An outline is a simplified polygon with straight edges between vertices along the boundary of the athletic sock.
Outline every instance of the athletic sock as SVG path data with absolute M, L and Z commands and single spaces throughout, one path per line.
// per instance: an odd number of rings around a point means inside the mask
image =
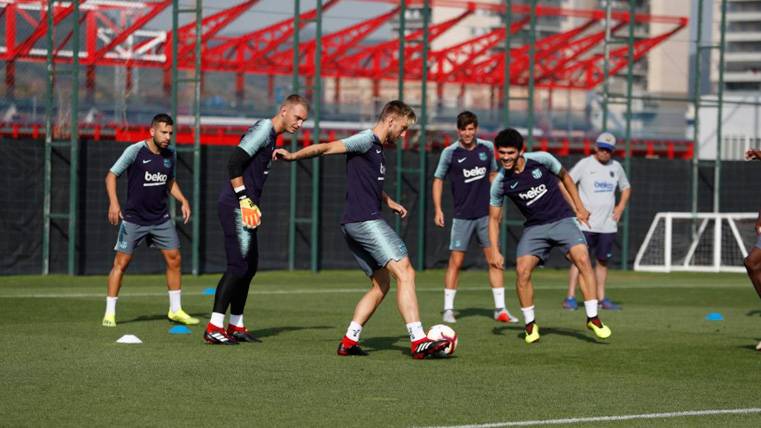
M 168 292 L 170 307 L 170 312 L 176 312 L 181 310 L 181 290 L 169 290 Z
M 229 324 L 234 326 L 237 327 L 244 327 L 243 316 L 243 314 L 237 315 L 235 315 L 231 314 L 229 320 Z
M 495 309 L 501 309 L 506 307 L 505 302 L 505 297 L 504 286 L 499 288 L 491 288 L 492 292 L 494 301 Z
M 587 318 L 594 318 L 598 316 L 598 301 L 597 299 L 594 299 L 590 300 L 585 300 L 584 303 Z
M 453 310 L 454 308 L 454 302 L 457 290 L 455 289 L 449 289 L 445 288 L 444 311 L 449 310 Z
M 224 328 L 224 318 L 225 314 L 223 313 L 213 312 L 211 316 L 210 323 L 211 324 L 216 327 L 220 328 Z
M 352 320 L 349 325 L 346 332 L 345 337 L 349 339 L 354 342 L 359 342 L 360 337 L 363 327 L 358 323 Z
M 119 297 L 108 297 L 107 295 L 106 302 L 106 309 L 105 313 L 106 315 L 115 314 L 115 309 L 118 298 Z
M 524 308 L 520 308 L 523 313 L 526 325 L 530 323 L 535 321 L 535 313 L 534 311 L 535 307 L 533 304 L 532 306 Z
M 424 339 L 426 335 L 423 329 L 422 323 L 419 320 L 418 322 L 414 322 L 406 324 L 407 329 L 410 337 L 411 342 L 415 342 Z

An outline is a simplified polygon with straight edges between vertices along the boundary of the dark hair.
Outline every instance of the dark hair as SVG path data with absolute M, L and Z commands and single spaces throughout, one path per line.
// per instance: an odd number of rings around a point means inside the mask
M 300 95 L 296 94 L 292 94 L 285 98 L 285 99 L 282 103 L 280 108 L 290 105 L 298 104 L 303 106 L 309 112 L 309 105 L 308 100 L 304 97 Z
M 156 126 L 160 123 L 163 123 L 167 125 L 172 126 L 174 125 L 174 122 L 170 115 L 163 113 L 161 113 L 154 116 L 151 122 L 151 126 L 152 128 Z
M 391 116 L 395 116 L 407 119 L 408 125 L 412 125 L 416 120 L 416 116 L 412 108 L 403 102 L 398 100 L 394 100 L 387 103 L 383 108 L 378 118 L 378 122 L 384 121 L 387 117 Z
M 520 133 L 516 130 L 512 128 L 506 128 L 498 133 L 495 139 L 495 144 L 498 148 L 503 147 L 514 147 L 519 151 L 523 149 L 524 145 L 524 140 Z
M 471 112 L 466 110 L 458 114 L 457 119 L 457 128 L 460 130 L 464 130 L 468 126 L 472 124 L 476 127 L 478 127 L 478 120 L 476 115 Z

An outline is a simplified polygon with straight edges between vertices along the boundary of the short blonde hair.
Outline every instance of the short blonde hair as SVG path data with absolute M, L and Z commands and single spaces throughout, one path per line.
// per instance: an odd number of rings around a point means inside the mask
M 378 118 L 378 122 L 381 122 L 390 116 L 396 116 L 402 118 L 406 118 L 409 126 L 410 126 L 416 122 L 416 115 L 412 108 L 400 100 L 393 100 L 386 104 L 381 111 Z

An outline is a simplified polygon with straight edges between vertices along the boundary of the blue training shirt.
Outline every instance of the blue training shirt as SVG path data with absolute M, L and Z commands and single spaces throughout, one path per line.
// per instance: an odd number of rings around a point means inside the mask
M 449 174 L 455 209 L 454 218 L 461 219 L 475 219 L 488 215 L 490 187 L 489 174 L 497 170 L 493 142 L 477 139 L 474 147 L 470 150 L 464 148 L 458 141 L 443 150 L 433 177 L 443 180 Z
M 167 202 L 169 190 L 167 186 L 168 182 L 174 179 L 173 158 L 173 151 L 169 148 L 161 150 L 159 154 L 155 154 L 150 151 L 145 140 L 128 146 L 109 171 L 118 177 L 126 171 L 127 175 L 127 202 L 122 214 L 125 221 L 140 225 L 154 225 L 163 223 L 170 218 Z
M 533 152 L 523 154 L 526 162 L 524 170 L 520 174 L 502 169 L 498 174 L 491 186 L 490 206 L 502 207 L 504 196 L 510 197 L 526 219 L 524 227 L 551 223 L 569 217 L 575 217 L 574 213 L 564 198 L 560 190 L 557 176 L 562 168 L 560 162 L 551 154 L 544 152 Z
M 383 152 L 383 147 L 378 137 L 374 135 L 373 130 L 369 129 L 342 140 L 347 150 L 347 180 L 346 203 L 341 223 L 343 224 L 381 219 L 381 206 L 383 187 L 385 176 L 385 166 Z
M 238 147 L 242 148 L 251 157 L 245 167 L 243 174 L 243 178 L 247 196 L 257 205 L 259 205 L 264 185 L 271 168 L 272 156 L 277 135 L 270 119 L 264 119 L 256 122 L 250 127 L 242 137 Z M 226 180 L 220 192 L 219 202 L 238 207 L 240 202 L 229 181 Z

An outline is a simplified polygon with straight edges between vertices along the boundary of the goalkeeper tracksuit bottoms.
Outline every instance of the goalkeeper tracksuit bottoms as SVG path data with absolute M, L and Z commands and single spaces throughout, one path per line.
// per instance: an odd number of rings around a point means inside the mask
M 218 214 L 223 231 L 227 262 L 226 270 L 217 287 L 213 312 L 225 313 L 229 305 L 231 314 L 238 315 L 242 314 L 246 301 L 250 284 L 258 269 L 258 241 L 256 229 L 249 229 L 243 226 L 239 207 L 220 202 L 218 202 Z

